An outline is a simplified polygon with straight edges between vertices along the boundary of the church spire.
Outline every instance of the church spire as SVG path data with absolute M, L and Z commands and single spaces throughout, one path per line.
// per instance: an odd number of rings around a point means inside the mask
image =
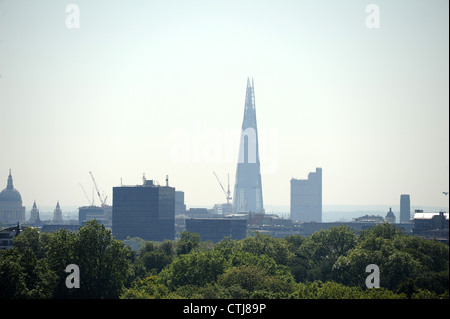
M 11 189 L 15 188 L 13 186 L 13 181 L 11 173 L 11 169 L 9 169 L 9 174 L 7 182 L 7 189 Z

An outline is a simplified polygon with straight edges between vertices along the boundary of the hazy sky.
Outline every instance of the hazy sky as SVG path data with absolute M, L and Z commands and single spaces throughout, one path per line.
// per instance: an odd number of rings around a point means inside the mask
M 289 205 L 291 177 L 304 179 L 317 167 L 323 168 L 323 205 L 399 205 L 401 193 L 411 194 L 411 205 L 448 207 L 448 198 L 441 193 L 449 190 L 449 7 L 448 0 L 418 1 L 407 0 L 253 1 L 166 1 L 42 1 L 0 0 L 0 189 L 5 189 L 9 168 L 28 212 L 35 199 L 39 206 L 54 205 L 58 199 L 62 206 L 89 204 L 79 184 L 92 196 L 91 170 L 111 205 L 113 187 L 122 184 L 141 184 L 143 175 L 164 184 L 167 174 L 171 186 L 184 191 L 187 206 L 212 205 L 226 200 L 212 171 L 216 171 L 226 188 L 228 172 L 233 191 L 247 76 L 254 78 L 262 173 L 264 205 Z M 79 11 L 79 25 L 76 29 L 76 11 L 68 4 L 75 4 Z

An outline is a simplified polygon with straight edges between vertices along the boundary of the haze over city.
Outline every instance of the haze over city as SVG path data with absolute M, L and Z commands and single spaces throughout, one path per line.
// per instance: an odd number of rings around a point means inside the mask
M 186 205 L 212 205 L 225 202 L 224 194 L 213 173 L 217 174 L 225 186 L 230 174 L 230 189 L 234 185 L 247 77 L 254 78 L 264 205 L 289 205 L 289 182 L 292 177 L 304 179 L 317 167 L 323 168 L 323 205 L 399 205 L 400 194 L 410 194 L 412 205 L 443 207 L 448 211 L 449 165 L 448 1 L 125 1 L 0 1 L 0 2 L 0 189 L 5 188 L 9 168 L 28 212 L 35 200 L 41 206 L 54 206 L 58 200 L 63 207 L 89 204 L 79 184 L 92 196 L 91 170 L 111 205 L 113 187 L 122 184 L 140 184 L 144 175 L 163 184 L 168 174 L 170 186 L 185 192 Z M 71 2 L 79 8 L 79 27 L 68 26 L 66 8 Z M 365 10 L 373 2 L 379 7 L 379 26 L 370 28 L 367 19 L 373 12 Z

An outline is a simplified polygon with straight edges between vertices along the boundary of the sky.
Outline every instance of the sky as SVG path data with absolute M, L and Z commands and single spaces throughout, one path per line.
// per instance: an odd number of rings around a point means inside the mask
M 185 192 L 186 206 L 191 207 L 225 202 L 225 195 L 213 173 L 217 174 L 226 189 L 228 174 L 233 192 L 247 78 L 254 79 L 264 205 L 290 205 L 290 178 L 304 179 L 319 166 L 323 171 L 323 205 L 399 205 L 401 194 L 410 194 L 412 206 L 436 206 L 448 209 L 449 199 L 442 192 L 449 190 L 449 5 L 447 0 L 386 0 L 254 1 L 250 0 L 128 1 L 48 1 L 0 0 L 0 190 L 6 186 L 9 169 L 28 212 L 35 200 L 38 206 L 54 206 L 58 200 L 62 206 L 89 205 L 93 194 L 91 171 L 108 204 L 112 204 L 112 187 L 141 184 L 143 175 L 164 185 L 168 174 L 169 185 Z

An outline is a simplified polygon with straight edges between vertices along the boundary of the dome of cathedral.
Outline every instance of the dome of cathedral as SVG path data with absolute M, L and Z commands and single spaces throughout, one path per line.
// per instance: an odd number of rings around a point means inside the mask
M 11 173 L 11 171 L 8 177 L 7 186 L 4 190 L 3 189 L 0 193 L 0 203 L 22 203 L 21 195 L 20 194 L 13 186 L 13 182 L 12 178 Z

